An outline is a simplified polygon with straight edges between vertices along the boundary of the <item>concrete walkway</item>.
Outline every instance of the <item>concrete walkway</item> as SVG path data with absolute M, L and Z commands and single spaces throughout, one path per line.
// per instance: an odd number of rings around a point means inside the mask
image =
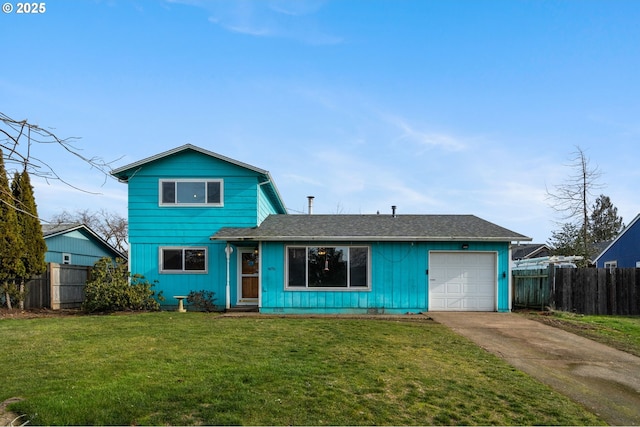
M 486 350 L 502 358 L 515 367 L 583 405 L 612 425 L 640 425 L 640 358 L 565 331 L 510 313 L 428 312 L 428 316 L 474 342 Z

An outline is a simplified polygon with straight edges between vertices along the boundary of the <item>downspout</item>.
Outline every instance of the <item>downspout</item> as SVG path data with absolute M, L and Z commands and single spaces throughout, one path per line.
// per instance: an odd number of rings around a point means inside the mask
M 226 287 L 225 306 L 226 310 L 230 309 L 230 257 L 232 252 L 233 254 L 233 249 L 227 241 L 225 250 L 226 256 Z
M 259 264 L 258 273 L 258 309 L 259 311 L 262 307 L 262 275 L 263 269 L 262 264 L 263 260 L 262 253 L 262 241 L 259 242 L 258 251 L 258 266 Z
M 512 267 L 513 269 L 512 262 L 512 245 L 510 242 L 508 249 L 508 304 L 508 308 L 510 313 L 512 311 L 513 301 L 513 284 Z M 516 243 L 519 245 L 519 242 Z

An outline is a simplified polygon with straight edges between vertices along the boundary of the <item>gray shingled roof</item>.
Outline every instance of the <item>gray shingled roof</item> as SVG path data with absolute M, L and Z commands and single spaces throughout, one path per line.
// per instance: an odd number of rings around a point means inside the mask
M 514 232 L 472 215 L 378 215 L 270 215 L 260 226 L 251 228 L 222 228 L 210 238 L 216 240 L 239 241 L 243 240 L 278 241 L 332 240 L 369 241 L 402 241 L 411 240 L 434 241 L 532 241 L 529 237 Z
M 65 232 L 74 230 L 78 228 L 82 227 L 83 223 L 61 223 L 57 224 L 41 224 L 43 235 L 44 237 L 48 237 L 54 235 L 60 234 Z

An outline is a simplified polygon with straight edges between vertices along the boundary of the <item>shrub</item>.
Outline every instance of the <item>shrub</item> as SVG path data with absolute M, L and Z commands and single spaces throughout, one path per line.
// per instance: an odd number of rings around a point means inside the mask
M 82 308 L 87 312 L 104 312 L 130 310 L 160 310 L 159 301 L 163 301 L 162 292 L 157 293 L 152 289 L 154 285 L 138 274 L 129 274 L 126 261 L 119 258 L 114 262 L 111 258 L 105 257 L 96 262 L 92 271 L 90 280 L 85 285 L 85 297 Z
M 214 292 L 203 290 L 198 291 L 192 291 L 188 294 L 187 298 L 187 302 L 195 307 L 196 309 L 201 310 L 208 312 L 212 312 L 216 310 Z

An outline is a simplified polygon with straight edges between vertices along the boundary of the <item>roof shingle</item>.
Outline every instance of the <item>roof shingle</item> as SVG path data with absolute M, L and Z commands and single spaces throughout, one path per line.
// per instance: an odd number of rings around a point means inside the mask
M 431 241 L 531 241 L 529 237 L 514 232 L 472 215 L 297 215 L 269 215 L 260 226 L 251 228 L 223 228 L 213 235 L 210 239 L 231 241 L 238 240 L 285 241 L 328 240 L 373 241 L 377 240 L 398 241 L 414 240 Z

